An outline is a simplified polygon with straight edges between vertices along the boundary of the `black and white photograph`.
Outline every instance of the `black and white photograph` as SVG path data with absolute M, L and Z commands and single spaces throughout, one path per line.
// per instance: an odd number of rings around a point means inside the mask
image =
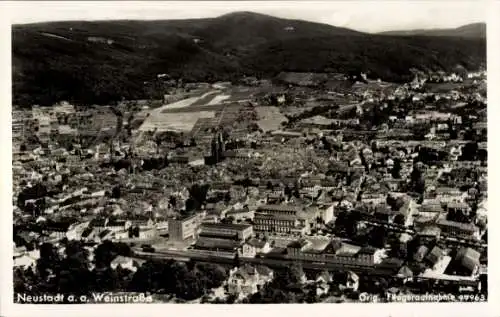
M 135 2 L 95 1 L 14 2 L 0 5 L 9 16 L 10 48 L 10 142 L 3 150 L 12 154 L 3 212 L 12 218 L 4 250 L 14 250 L 8 270 L 11 303 L 20 310 L 29 305 L 142 304 L 332 304 L 335 310 L 347 304 L 442 303 L 487 303 L 491 298 L 488 291 L 488 204 L 487 35 L 488 3 L 483 1 L 314 1 Z

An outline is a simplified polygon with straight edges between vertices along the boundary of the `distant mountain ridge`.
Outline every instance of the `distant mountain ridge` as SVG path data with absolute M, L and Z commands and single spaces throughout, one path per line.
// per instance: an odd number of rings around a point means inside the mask
M 75 21 L 14 25 L 12 29 L 13 87 L 13 102 L 19 105 L 50 104 L 63 100 L 84 104 L 105 104 L 114 100 L 151 98 L 162 96 L 162 90 L 145 88 L 144 83 L 163 73 L 189 81 L 238 80 L 244 75 L 271 78 L 283 71 L 308 72 L 340 72 L 363 71 L 374 77 L 390 81 L 406 81 L 411 79 L 410 68 L 448 70 L 460 65 L 468 69 L 476 69 L 486 63 L 485 39 L 470 38 L 418 36 L 407 37 L 369 34 L 329 25 L 298 20 L 282 19 L 266 15 L 249 12 L 236 12 L 215 18 L 153 21 Z
M 418 35 L 425 36 L 439 36 L 454 37 L 477 38 L 486 38 L 486 23 L 472 23 L 460 27 L 447 29 L 432 29 L 426 30 L 422 29 L 418 30 L 396 31 L 391 31 L 379 33 L 383 35 L 402 36 Z

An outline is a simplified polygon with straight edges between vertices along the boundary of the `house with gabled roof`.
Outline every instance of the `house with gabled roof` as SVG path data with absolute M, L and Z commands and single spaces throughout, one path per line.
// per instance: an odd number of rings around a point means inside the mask
M 239 250 L 239 255 L 245 257 L 255 257 L 257 254 L 262 253 L 267 253 L 271 251 L 270 243 L 267 241 L 260 240 L 255 238 L 252 238 L 243 244 Z
M 397 277 L 401 278 L 404 282 L 406 282 L 411 281 L 414 275 L 413 271 L 407 266 L 405 264 L 404 267 L 403 265 L 399 271 L 398 270 Z
M 480 259 L 481 253 L 469 247 L 464 247 L 458 250 L 455 261 L 458 265 L 458 270 L 463 273 L 469 275 L 477 275 L 479 271 L 480 265 Z
M 316 277 L 315 282 L 318 283 L 331 283 L 333 280 L 333 278 L 331 274 L 327 271 L 321 271 Z
M 423 261 L 423 260 L 429 251 L 429 249 L 425 246 L 423 245 L 418 248 L 418 249 L 415 253 L 413 257 L 413 258 L 416 262 L 420 262 Z
M 228 293 L 237 296 L 241 299 L 253 294 L 259 291 L 264 285 L 272 280 L 274 276 L 274 272 L 265 266 L 253 266 L 246 264 L 238 268 L 235 268 L 230 271 L 230 276 L 227 283 L 228 287 Z
M 435 266 L 444 256 L 445 255 L 444 250 L 439 247 L 435 246 L 427 255 L 425 258 L 426 262 L 428 262 L 431 266 Z
M 112 269 L 116 269 L 120 266 L 122 268 L 127 269 L 133 272 L 136 272 L 139 267 L 146 261 L 144 260 L 139 259 L 118 255 L 120 256 L 117 256 L 111 261 L 110 266 Z
M 357 291 L 359 286 L 359 276 L 355 273 L 351 271 L 343 271 L 345 272 L 340 272 L 334 275 L 334 283 L 338 283 L 340 291 L 341 290 L 346 290 Z

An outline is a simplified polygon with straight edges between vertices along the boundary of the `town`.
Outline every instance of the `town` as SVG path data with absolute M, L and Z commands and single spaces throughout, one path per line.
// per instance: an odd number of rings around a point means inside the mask
M 360 294 L 369 294 L 383 302 L 407 294 L 454 294 L 463 301 L 487 301 L 487 124 L 486 71 L 459 71 L 455 73 L 414 71 L 414 81 L 402 84 L 387 82 L 361 74 L 283 72 L 271 80 L 245 76 L 234 82 L 188 83 L 160 73 L 144 85 L 165 87 L 163 100 L 124 100 L 108 106 L 83 107 L 62 101 L 50 107 L 13 108 L 13 127 L 14 291 L 22 294 L 110 292 L 148 293 L 158 302 L 185 303 L 323 303 L 360 302 Z

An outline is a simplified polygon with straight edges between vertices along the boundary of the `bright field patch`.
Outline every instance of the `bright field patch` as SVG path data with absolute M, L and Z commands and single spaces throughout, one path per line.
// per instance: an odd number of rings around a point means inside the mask
M 194 106 L 194 107 L 198 106 L 202 106 L 210 104 L 215 97 L 220 93 L 217 92 L 213 92 L 206 94 L 191 104 L 190 106 Z
M 163 131 L 180 131 L 187 132 L 191 130 L 199 118 L 212 118 L 216 115 L 214 111 L 199 111 L 197 112 L 189 112 L 167 113 L 162 112 L 148 118 L 140 128 L 141 131 L 151 131 L 156 130 L 160 132 Z
M 271 107 L 257 107 L 256 109 L 258 117 L 259 118 L 257 123 L 261 129 L 265 132 L 279 129 L 282 121 L 287 121 L 286 117 L 280 113 L 279 108 L 270 106 Z
M 220 104 L 227 100 L 232 96 L 230 95 L 217 95 L 207 104 L 210 105 L 215 105 Z
M 184 99 L 149 111 L 149 115 L 145 120 L 139 130 L 144 131 L 150 131 L 154 130 L 161 131 L 191 131 L 198 119 L 209 118 L 214 118 L 219 111 L 223 113 L 227 110 L 228 112 L 223 119 L 227 119 L 226 117 L 232 112 L 231 109 L 239 104 L 238 102 L 249 100 L 255 91 L 247 88 L 236 88 L 223 91 L 210 91 L 200 96 Z M 262 110 L 263 123 L 265 127 L 269 126 L 273 130 L 275 126 L 279 127 L 280 123 L 287 118 L 280 114 L 278 109 L 274 110 Z M 226 123 L 227 120 L 221 120 L 220 123 Z

